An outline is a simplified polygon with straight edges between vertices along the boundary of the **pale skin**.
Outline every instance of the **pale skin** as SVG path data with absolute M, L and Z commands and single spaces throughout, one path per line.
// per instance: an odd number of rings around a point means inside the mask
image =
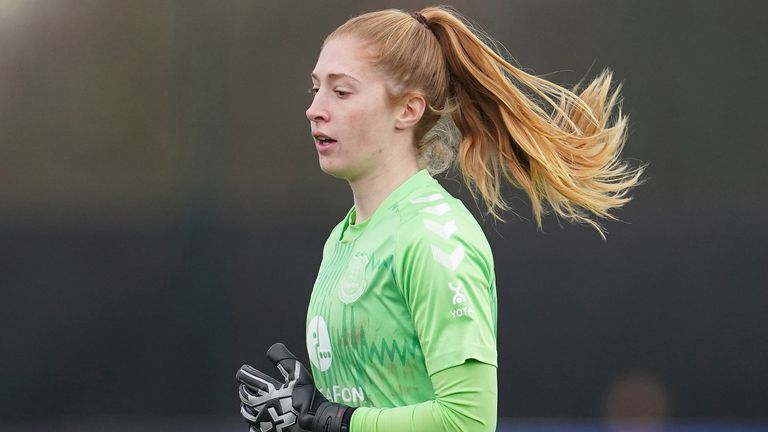
M 369 62 L 370 56 L 366 46 L 358 39 L 350 37 L 337 37 L 325 43 L 312 74 L 314 98 L 306 113 L 311 125 L 321 169 L 328 174 L 348 181 L 353 193 L 357 224 L 369 219 L 387 196 L 410 177 L 419 171 L 418 156 L 414 140 L 414 129 L 424 113 L 426 103 L 422 95 L 413 95 L 398 103 L 392 102 L 386 90 L 392 87 L 392 81 Z

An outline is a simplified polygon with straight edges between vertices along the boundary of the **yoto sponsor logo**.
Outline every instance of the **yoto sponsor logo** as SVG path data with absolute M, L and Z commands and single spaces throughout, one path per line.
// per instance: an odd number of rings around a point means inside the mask
M 468 300 L 464 292 L 462 292 L 463 288 L 463 284 L 459 282 L 454 283 L 449 281 L 448 287 L 453 293 L 452 300 L 452 304 L 459 307 L 458 308 L 450 311 L 451 317 L 453 318 L 466 317 L 470 317 L 474 314 L 474 310 L 471 305 L 468 304 Z
M 329 368 L 332 362 L 332 353 L 329 335 L 326 322 L 323 317 L 318 315 L 312 318 L 309 323 L 306 334 L 307 340 L 307 348 L 310 360 L 313 366 L 323 372 Z
M 453 283 L 449 283 L 449 289 L 454 292 L 452 300 L 452 304 L 457 305 L 466 302 L 466 298 L 462 292 L 463 285 L 460 281 L 455 284 Z

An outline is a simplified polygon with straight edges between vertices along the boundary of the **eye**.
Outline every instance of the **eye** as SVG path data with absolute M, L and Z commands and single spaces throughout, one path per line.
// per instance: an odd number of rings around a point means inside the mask
M 319 88 L 317 87 L 313 87 L 309 89 L 308 88 L 307 92 L 312 95 L 316 95 L 319 90 Z
M 338 90 L 338 89 L 333 91 L 340 97 L 345 97 L 349 95 L 350 93 L 350 92 L 342 90 Z

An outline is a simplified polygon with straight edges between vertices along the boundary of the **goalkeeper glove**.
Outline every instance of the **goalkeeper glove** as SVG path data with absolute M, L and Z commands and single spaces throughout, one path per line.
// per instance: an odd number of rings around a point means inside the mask
M 352 413 L 355 408 L 330 402 L 316 388 L 310 372 L 282 343 L 276 343 L 267 352 L 267 356 L 279 370 L 284 379 L 283 384 L 249 365 L 243 365 L 237 373 L 236 377 L 240 384 L 239 393 L 241 403 L 241 414 L 249 425 L 251 432 L 269 432 L 278 431 L 299 432 L 303 431 L 320 432 L 348 432 Z

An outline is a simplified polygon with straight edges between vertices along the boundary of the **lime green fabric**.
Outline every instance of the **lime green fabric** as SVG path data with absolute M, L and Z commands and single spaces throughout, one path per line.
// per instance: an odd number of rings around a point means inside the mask
M 390 194 L 367 221 L 355 225 L 355 208 L 333 229 L 324 247 L 323 258 L 309 304 L 306 331 L 308 352 L 315 381 L 321 392 L 332 401 L 358 407 L 400 407 L 435 400 L 432 376 L 444 370 L 464 364 L 470 359 L 495 367 L 496 363 L 496 297 L 493 258 L 483 231 L 468 210 L 425 171 L 420 171 Z
M 349 432 L 482 432 L 495 431 L 497 410 L 497 391 L 496 368 L 490 365 L 471 360 L 464 364 L 445 369 L 432 375 L 432 382 L 435 389 L 434 400 L 396 408 L 358 408 L 353 414 Z

